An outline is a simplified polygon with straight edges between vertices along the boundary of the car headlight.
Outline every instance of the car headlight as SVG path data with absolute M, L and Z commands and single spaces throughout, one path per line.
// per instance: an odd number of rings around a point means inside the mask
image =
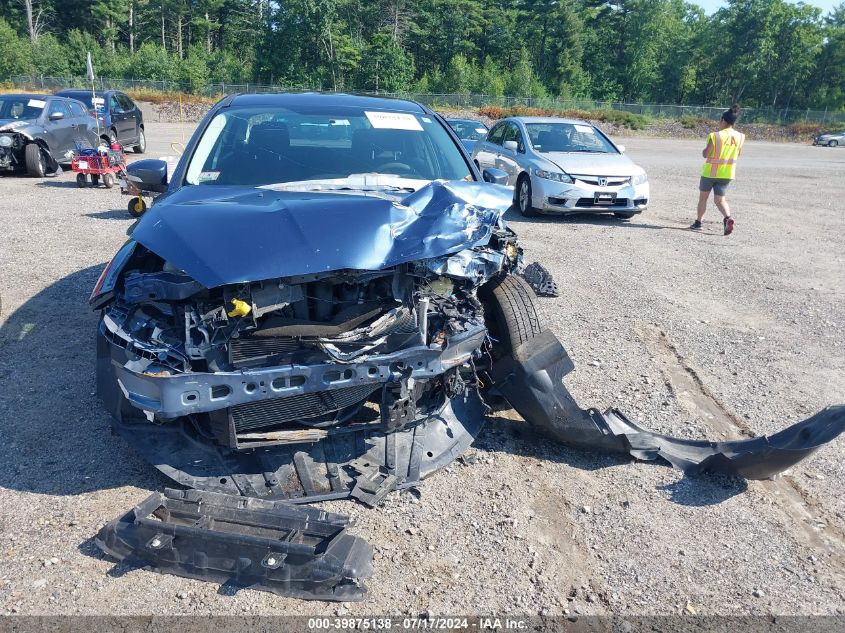
M 136 241 L 130 240 L 123 245 L 101 273 L 89 298 L 89 304 L 96 309 L 105 304 L 111 297 L 116 285 L 118 278 L 124 267 L 134 253 Z
M 643 173 L 633 177 L 632 180 L 632 184 L 635 185 L 643 184 L 649 181 L 648 180 L 647 174 Z
M 11 136 L 7 135 L 0 135 L 0 147 L 11 147 L 13 144 L 13 139 Z
M 568 175 L 564 173 L 554 172 L 539 169 L 535 169 L 534 172 L 535 175 L 541 178 L 560 182 L 565 183 L 570 183 L 574 182 L 572 178 Z

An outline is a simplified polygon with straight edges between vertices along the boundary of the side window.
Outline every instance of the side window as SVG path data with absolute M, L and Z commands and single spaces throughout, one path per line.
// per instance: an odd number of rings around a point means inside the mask
M 487 137 L 487 141 L 498 145 L 502 145 L 504 139 L 503 138 L 507 124 L 502 123 L 496 125 L 490 132 Z
M 78 118 L 86 117 L 87 113 L 84 108 L 80 103 L 75 102 L 71 102 L 68 104 L 72 113 L 73 117 Z
M 48 117 L 58 112 L 63 114 L 66 118 L 70 116 L 70 114 L 64 102 L 56 100 L 52 100 L 50 103 L 48 113 Z
M 116 95 L 118 101 L 123 111 L 128 112 L 132 112 L 135 108 L 135 103 L 126 95 L 121 93 Z
M 119 113 L 123 111 L 123 109 L 120 105 L 117 99 L 116 95 L 111 95 L 109 98 L 109 111 L 115 113 Z
M 506 129 L 504 133 L 503 139 L 503 143 L 506 141 L 513 141 L 517 142 L 518 151 L 524 151 L 524 145 L 522 141 L 522 136 L 517 126 L 512 123 L 508 123 L 510 124 L 506 124 Z

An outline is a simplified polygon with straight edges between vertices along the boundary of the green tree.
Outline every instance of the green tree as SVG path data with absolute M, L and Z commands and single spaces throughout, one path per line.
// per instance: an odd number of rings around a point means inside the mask
M 31 46 L 32 61 L 36 73 L 47 76 L 64 77 L 69 75 L 69 65 L 64 48 L 57 38 L 50 34 L 46 34 L 39 37 Z
M 31 59 L 29 42 L 18 35 L 5 19 L 0 18 L 0 78 L 14 75 L 31 73 L 34 69 Z
M 132 78 L 140 79 L 172 81 L 178 79 L 178 64 L 176 59 L 162 47 L 146 41 L 135 53 L 130 60 L 128 71 Z

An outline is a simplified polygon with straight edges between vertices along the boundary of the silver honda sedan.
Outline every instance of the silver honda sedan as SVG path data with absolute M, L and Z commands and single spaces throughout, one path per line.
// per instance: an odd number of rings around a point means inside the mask
M 515 203 L 523 215 L 585 213 L 612 213 L 619 218 L 628 218 L 648 208 L 649 186 L 645 171 L 624 155 L 624 146 L 616 145 L 597 128 L 584 121 L 557 118 L 511 117 L 498 122 L 490 131 L 484 140 L 477 143 L 473 151 L 473 159 L 480 168 L 498 168 L 508 173 L 508 184 L 515 187 Z

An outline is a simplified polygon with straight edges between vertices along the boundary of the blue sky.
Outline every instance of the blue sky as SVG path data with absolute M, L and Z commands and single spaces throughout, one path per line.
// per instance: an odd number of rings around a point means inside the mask
M 722 0 L 692 0 L 704 8 L 707 13 L 711 14 L 717 10 L 725 4 Z M 835 6 L 839 4 L 840 0 L 810 0 L 805 2 L 807 4 L 811 4 L 821 8 L 825 14 L 831 10 Z

